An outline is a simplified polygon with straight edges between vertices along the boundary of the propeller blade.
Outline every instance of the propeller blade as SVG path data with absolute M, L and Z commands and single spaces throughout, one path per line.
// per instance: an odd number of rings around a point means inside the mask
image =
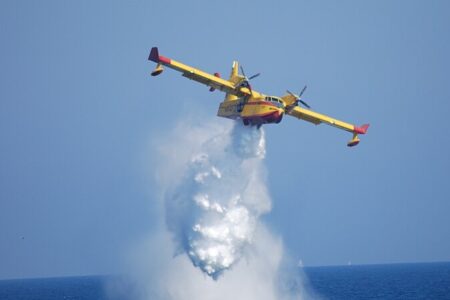
M 240 66 L 240 68 L 241 72 L 244 77 L 246 81 L 248 81 L 257 77 L 261 75 L 261 73 L 258 73 L 253 75 L 249 77 L 247 77 L 244 70 L 242 66 Z
M 245 87 L 246 87 L 249 89 L 251 96 L 253 93 L 251 86 L 249 82 L 250 80 L 255 78 L 259 76 L 261 74 L 259 73 L 255 74 L 252 76 L 248 78 L 245 73 L 244 69 L 243 68 L 241 64 L 240 69 L 242 74 L 244 78 L 241 80 L 239 85 L 243 86 L 241 85 L 244 83 L 245 83 Z
M 246 78 L 248 78 L 246 76 L 243 68 L 242 65 L 240 67 L 242 75 Z
M 261 75 L 259 74 L 261 73 L 258 73 L 248 78 L 248 80 L 250 80 L 255 78 Z
M 305 101 L 298 99 L 299 102 L 303 104 L 303 105 L 309 109 L 311 108 Z
M 298 95 L 297 95 L 288 90 L 287 89 L 287 93 L 288 93 L 296 98 L 295 103 L 295 105 L 298 105 L 299 102 L 303 104 L 303 105 L 309 109 L 311 108 L 306 102 L 300 99 L 300 97 L 304 92 L 306 88 L 306 85 L 302 90 L 299 97 Z
M 298 97 L 301 98 L 301 97 L 305 91 L 307 87 L 307 86 L 306 84 L 300 93 Z
M 297 96 L 295 94 L 288 90 L 286 90 L 286 92 L 293 96 L 297 98 Z

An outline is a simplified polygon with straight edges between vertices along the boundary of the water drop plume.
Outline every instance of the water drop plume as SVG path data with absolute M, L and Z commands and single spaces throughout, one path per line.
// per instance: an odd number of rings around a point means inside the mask
M 273 234 L 261 220 L 261 216 L 271 211 L 271 201 L 266 183 L 267 172 L 264 163 L 266 152 L 264 130 L 225 120 L 204 122 L 200 127 L 186 122 L 176 127 L 173 132 L 157 139 L 158 152 L 155 156 L 158 160 L 156 181 L 161 193 L 161 225 L 155 230 L 154 234 L 132 253 L 133 270 L 136 286 L 134 299 L 180 299 L 249 300 L 302 299 L 306 297 L 298 271 L 285 267 L 294 264 L 286 256 L 281 239 Z
M 199 146 L 188 158 L 184 172 L 178 183 L 169 188 L 165 196 L 165 202 L 166 222 L 169 230 L 173 233 L 175 242 L 179 253 L 186 253 L 194 265 L 213 278 L 217 278 L 223 271 L 232 267 L 242 256 L 247 246 L 253 242 L 255 230 L 260 216 L 270 210 L 271 204 L 265 182 L 265 170 L 263 164 L 263 160 L 265 156 L 265 141 L 264 130 L 253 127 L 245 127 L 239 123 L 235 123 L 231 128 L 225 128 L 204 140 Z

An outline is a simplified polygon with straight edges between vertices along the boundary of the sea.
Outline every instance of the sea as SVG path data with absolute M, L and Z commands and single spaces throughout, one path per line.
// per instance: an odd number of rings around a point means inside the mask
M 395 264 L 371 265 L 333 266 L 323 267 L 307 267 L 301 268 L 305 278 L 305 289 L 316 298 L 321 299 L 443 299 L 450 299 L 450 262 L 433 263 Z M 110 280 L 111 276 L 85 276 L 83 277 L 68 277 L 52 278 L 0 280 L 0 300 L 89 300 L 118 299 L 107 292 L 105 287 Z

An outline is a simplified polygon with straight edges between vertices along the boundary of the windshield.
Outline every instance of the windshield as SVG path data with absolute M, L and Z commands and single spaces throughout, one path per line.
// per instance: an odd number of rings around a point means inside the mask
M 265 100 L 266 101 L 270 102 L 277 106 L 277 107 L 282 108 L 284 107 L 284 103 L 283 102 L 280 98 L 276 97 L 266 97 Z

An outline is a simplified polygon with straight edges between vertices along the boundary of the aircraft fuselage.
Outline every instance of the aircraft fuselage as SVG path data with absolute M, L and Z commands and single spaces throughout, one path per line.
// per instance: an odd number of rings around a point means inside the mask
M 283 102 L 277 97 L 251 98 L 247 100 L 245 96 L 234 100 L 221 102 L 217 115 L 221 117 L 229 118 L 234 120 L 241 119 L 245 125 L 258 125 L 274 123 L 278 123 L 281 121 L 285 111 Z

